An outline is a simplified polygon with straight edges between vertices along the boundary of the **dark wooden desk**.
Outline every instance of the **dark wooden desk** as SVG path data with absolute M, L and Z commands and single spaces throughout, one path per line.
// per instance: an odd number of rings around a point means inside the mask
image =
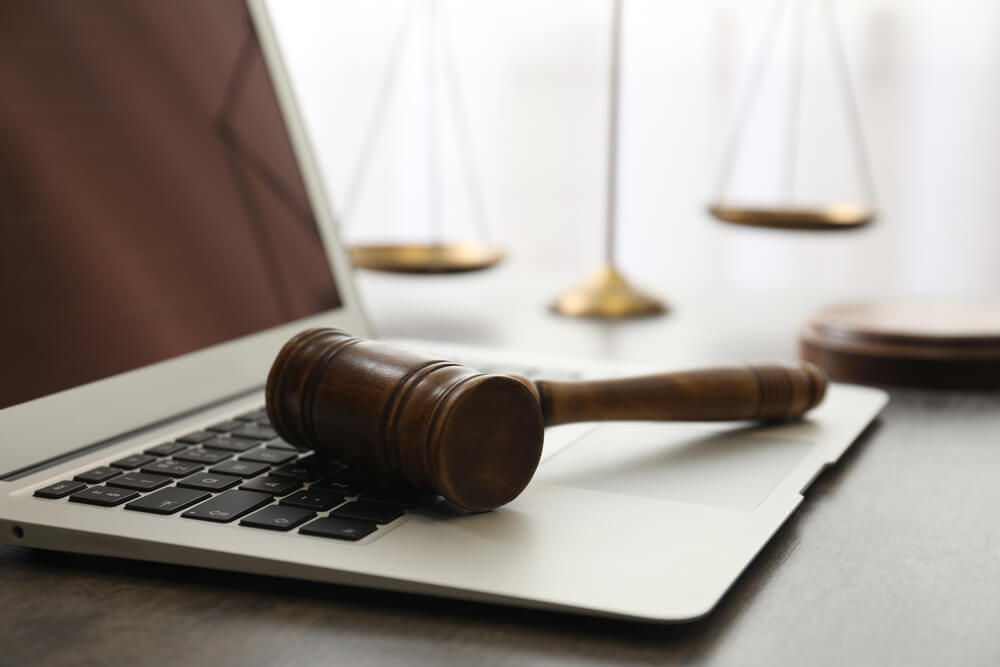
M 800 510 L 788 521 L 708 618 L 685 626 L 650 626 L 154 564 L 0 547 L 0 664 L 241 665 L 268 664 L 430 665 L 585 664 L 912 665 L 999 664 L 1000 653 L 1000 395 L 893 391 L 890 407 L 858 443 L 814 484 Z M 693 339 L 712 316 L 685 302 L 671 319 L 612 327 L 550 319 L 530 298 L 517 302 L 525 321 L 520 328 L 493 327 L 479 315 L 516 292 L 502 273 L 466 284 L 425 282 L 403 289 L 388 279 L 365 277 L 362 285 L 381 333 L 512 344 L 545 351 L 558 349 L 624 358 L 644 358 L 676 366 L 674 353 L 655 350 L 665 340 Z M 794 343 L 795 308 L 763 313 L 771 321 L 701 336 L 694 363 L 774 356 Z M 748 305 L 744 294 L 739 307 L 719 300 L 705 308 L 731 314 Z M 490 303 L 476 306 L 463 303 L 467 289 Z M 579 334 L 567 343 L 566 332 L 575 328 Z M 775 336 L 759 337 L 769 326 Z

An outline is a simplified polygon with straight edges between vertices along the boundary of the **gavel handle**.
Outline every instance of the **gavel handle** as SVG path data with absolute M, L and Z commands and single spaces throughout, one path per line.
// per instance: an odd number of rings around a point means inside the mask
M 797 418 L 819 403 L 825 395 L 827 378 L 824 372 L 813 364 L 803 363 L 799 366 L 762 365 L 689 371 L 611 380 L 576 382 L 537 381 L 535 385 L 539 393 L 546 426 L 576 422 L 617 420 L 662 421 L 784 420 Z

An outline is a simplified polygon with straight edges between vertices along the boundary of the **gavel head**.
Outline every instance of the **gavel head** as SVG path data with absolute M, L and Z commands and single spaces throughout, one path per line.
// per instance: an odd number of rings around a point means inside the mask
M 473 511 L 491 510 L 514 499 L 530 481 L 540 459 L 544 427 L 538 394 L 532 382 L 520 377 L 480 373 L 455 363 L 430 359 L 382 343 L 350 336 L 336 329 L 312 329 L 295 336 L 282 348 L 268 375 L 266 394 L 268 416 L 279 435 L 295 446 L 343 461 L 378 479 L 437 493 L 458 506 Z

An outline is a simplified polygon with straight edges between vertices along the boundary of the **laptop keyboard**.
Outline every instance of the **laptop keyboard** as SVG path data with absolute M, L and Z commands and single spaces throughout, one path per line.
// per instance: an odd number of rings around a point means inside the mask
M 269 423 L 265 408 L 259 408 L 132 454 L 36 490 L 34 497 L 158 515 L 178 515 L 183 518 L 218 524 L 234 523 L 250 529 L 284 532 L 296 531 L 303 535 L 340 540 L 356 541 L 383 530 L 425 499 L 426 495 L 409 489 L 380 485 L 358 475 L 341 462 L 322 458 L 311 452 L 302 452 L 279 438 Z M 543 376 L 552 379 L 577 379 L 577 373 L 529 368 L 504 368 L 468 363 L 484 372 L 517 372 L 530 377 Z
M 34 497 L 161 515 L 176 515 L 189 519 L 221 524 L 234 523 L 252 529 L 299 532 L 305 535 L 353 541 L 360 540 L 404 516 L 406 509 L 419 503 L 425 496 L 407 489 L 380 486 L 357 475 L 341 462 L 323 459 L 310 452 L 301 452 L 278 437 L 261 408 L 135 453 L 36 490 Z

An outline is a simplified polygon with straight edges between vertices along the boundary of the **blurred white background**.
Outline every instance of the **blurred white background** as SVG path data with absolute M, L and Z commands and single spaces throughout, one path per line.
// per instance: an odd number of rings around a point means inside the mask
M 846 291 L 992 296 L 1000 290 L 1000 231 L 994 183 L 1000 168 L 1000 3 L 987 1 L 841 0 L 836 7 L 877 187 L 880 217 L 870 229 L 846 234 L 787 233 L 724 226 L 705 214 L 719 173 L 725 141 L 734 125 L 755 51 L 775 0 L 716 0 L 709 2 L 625 0 L 619 191 L 618 264 L 630 278 L 669 297 L 671 285 L 801 286 Z M 449 38 L 469 121 L 472 146 L 493 238 L 509 248 L 509 263 L 530 268 L 558 267 L 581 278 L 599 265 L 603 251 L 610 0 L 439 0 L 437 45 Z M 335 208 L 341 210 L 401 20 L 410 8 L 415 12 L 397 75 L 397 85 L 354 212 L 342 225 L 349 240 L 426 240 L 430 238 L 427 94 L 436 93 L 444 235 L 454 238 L 477 236 L 456 124 L 443 67 L 427 78 L 427 4 L 425 0 L 272 0 L 273 14 Z M 804 40 L 802 99 L 797 183 L 805 201 L 855 201 L 860 195 L 858 169 L 848 131 L 850 116 L 839 88 L 818 2 L 810 2 Z M 777 201 L 784 150 L 792 29 L 782 25 L 755 112 L 748 122 L 730 193 L 739 200 Z

